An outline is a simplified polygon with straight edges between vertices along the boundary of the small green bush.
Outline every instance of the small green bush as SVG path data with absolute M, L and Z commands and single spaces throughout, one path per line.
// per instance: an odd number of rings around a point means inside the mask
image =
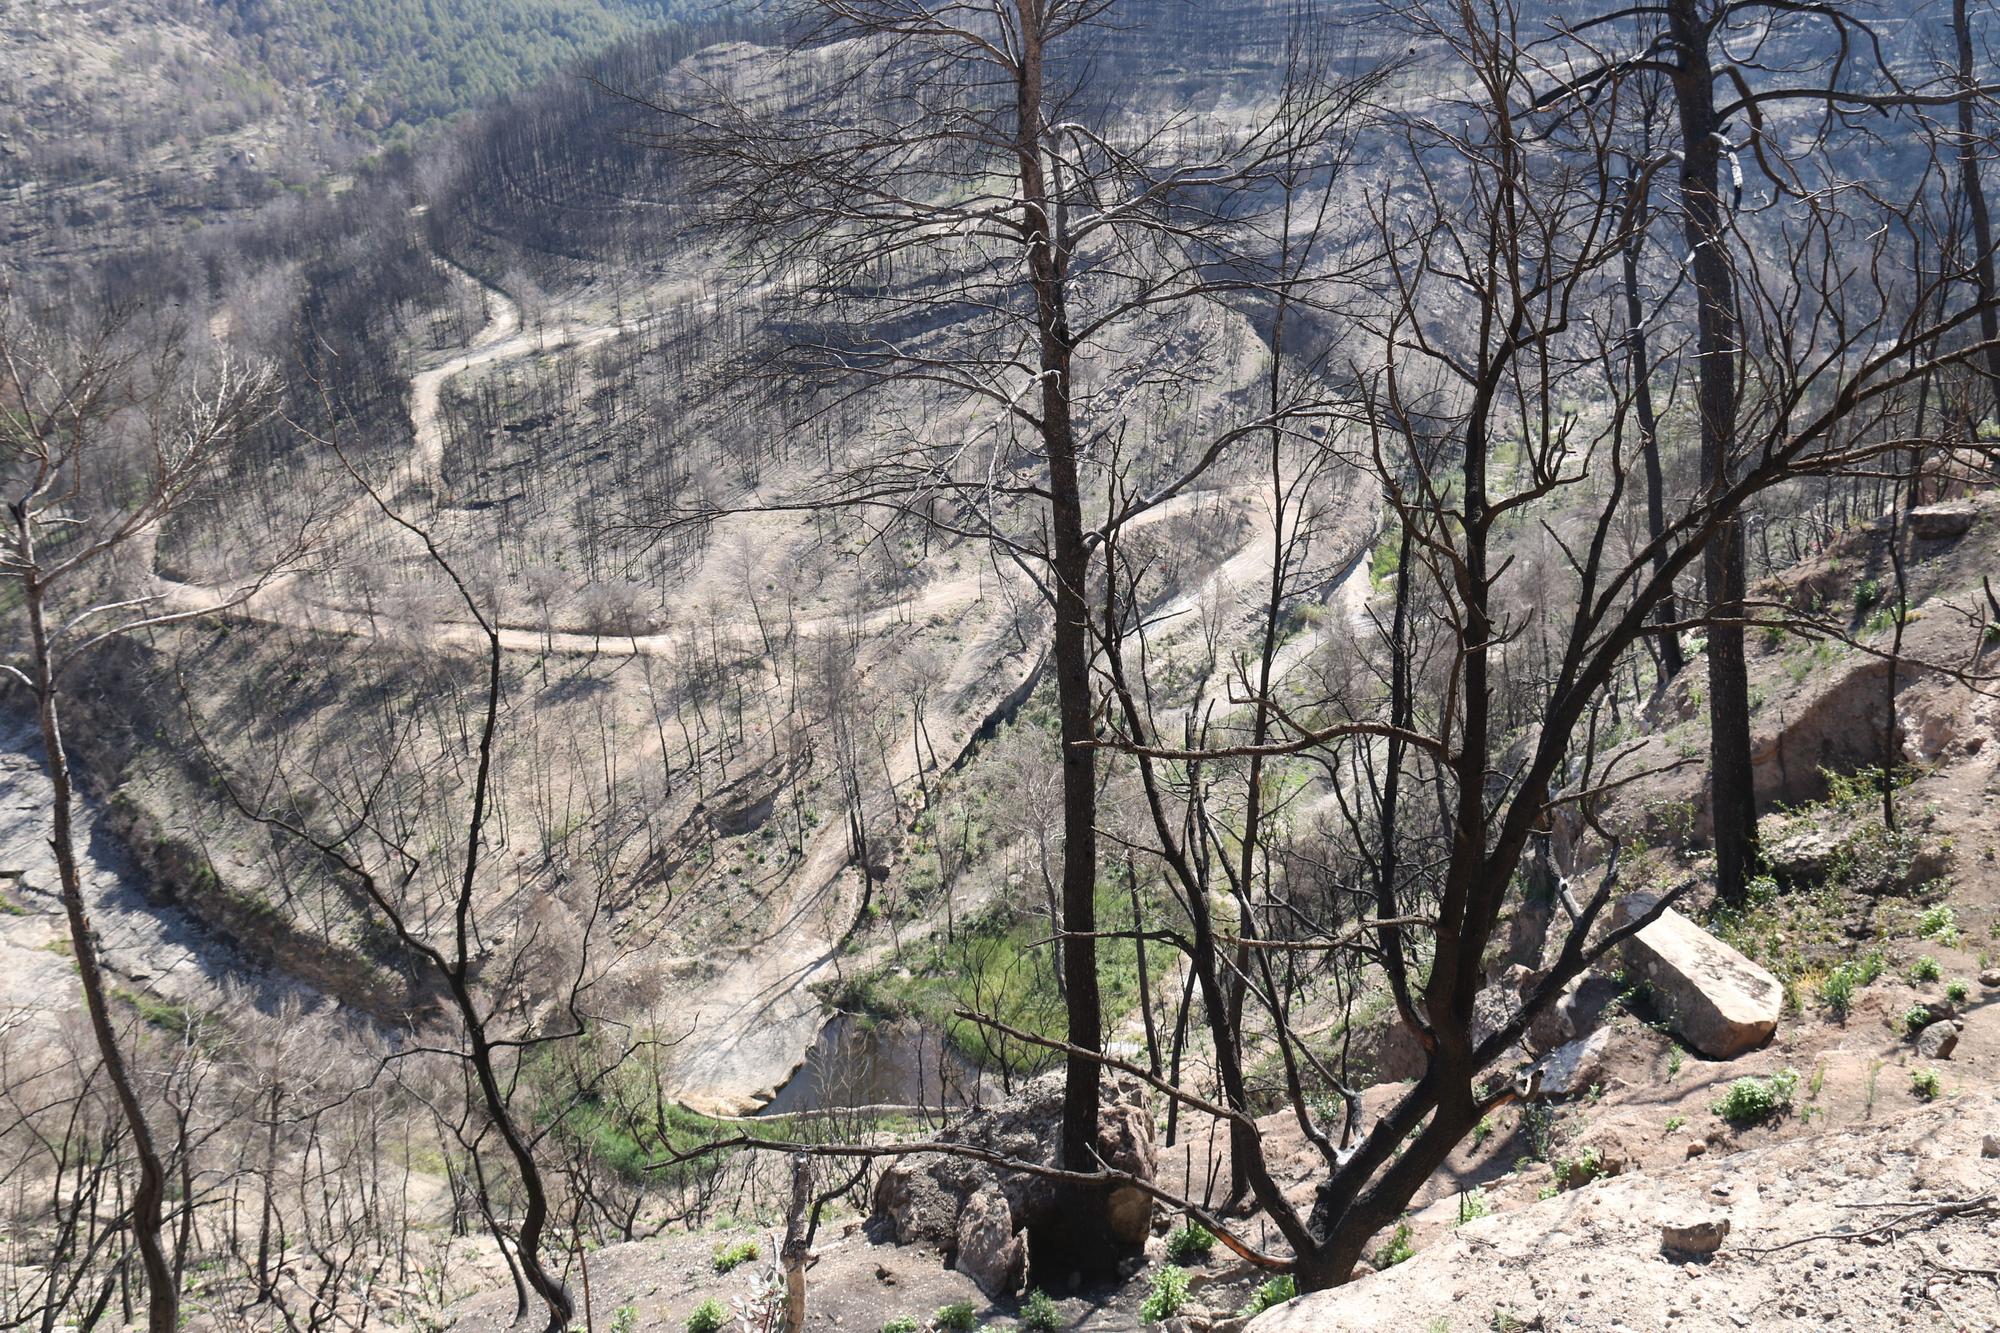
M 1955 979 L 1947 985 L 1945 993 L 1948 1001 L 1955 1005 L 1964 1005 L 1969 998 L 1970 990 L 1969 983 L 1962 979 Z
M 1034 1329 L 1034 1333 L 1055 1333 L 1062 1325 L 1062 1312 L 1040 1287 L 1036 1287 L 1020 1305 L 1020 1328 Z
M 756 1260 L 761 1252 L 755 1239 L 747 1239 L 720 1247 L 715 1252 L 713 1258 L 713 1269 L 718 1274 L 726 1274 L 743 1265 Z
M 1203 1260 L 1211 1253 L 1216 1241 L 1215 1236 L 1203 1226 L 1191 1222 L 1177 1229 L 1168 1236 L 1165 1243 L 1166 1254 L 1171 1263 L 1182 1264 Z
M 1940 903 L 1925 909 L 1919 919 L 1919 933 L 1922 937 L 1937 939 L 1949 946 L 1955 946 L 1961 935 L 1954 909 L 1950 905 Z
M 1915 1005 L 1905 1011 L 1902 1020 L 1902 1027 L 1906 1036 L 1914 1037 L 1935 1021 L 1935 1016 L 1926 1005 Z
M 1836 1017 L 1844 1019 L 1851 1010 L 1854 997 L 1860 989 L 1877 981 L 1886 969 L 1886 960 L 1881 950 L 1877 949 L 1858 960 L 1843 963 L 1831 970 L 1820 986 L 1820 998 Z
M 1162 1267 L 1153 1279 L 1149 1293 L 1141 1305 L 1141 1319 L 1148 1324 L 1156 1324 L 1178 1315 L 1185 1306 L 1189 1296 L 1190 1276 L 1186 1270 L 1178 1266 L 1170 1264 Z
M 638 1321 L 638 1309 L 630 1304 L 621 1306 L 615 1311 L 611 1325 L 611 1333 L 635 1333 Z
M 685 1323 L 686 1333 L 718 1333 L 729 1320 L 729 1313 L 719 1300 L 711 1298 L 704 1301 L 690 1314 Z
M 1394 1266 L 1411 1258 L 1415 1252 L 1411 1243 L 1412 1231 L 1407 1221 L 1399 1221 L 1387 1241 L 1376 1253 L 1373 1260 L 1375 1267 L 1379 1270 Z
M 1284 1274 L 1267 1281 L 1257 1288 L 1240 1312 L 1243 1317 L 1252 1317 L 1295 1298 L 1297 1293 L 1295 1280 L 1291 1274 Z
M 1492 1215 L 1492 1205 L 1482 1189 L 1475 1187 L 1464 1192 L 1459 1196 L 1458 1219 L 1459 1225 Z
M 933 1321 L 936 1328 L 954 1333 L 970 1333 L 978 1324 L 975 1306 L 970 1301 L 960 1301 L 943 1306 L 937 1312 Z
M 885 1323 L 881 1328 L 880 1333 L 919 1333 L 920 1323 L 914 1316 L 902 1315 L 894 1318 Z
M 1053 1333 L 1063 1325 L 1062 1315 L 1054 1301 L 1039 1288 L 1030 1292 L 1020 1308 L 1019 1319 L 1020 1326 L 1038 1333 Z
M 1586 1147 L 1573 1158 L 1562 1158 L 1551 1163 L 1558 1189 L 1568 1189 L 1580 1187 L 1599 1177 L 1604 1171 L 1605 1163 L 1601 1149 L 1594 1145 Z
M 1935 1100 L 1942 1092 L 1941 1077 L 1936 1069 L 1920 1069 L 1912 1072 L 1911 1079 L 1912 1093 L 1925 1102 Z
M 1933 956 L 1925 955 L 1918 958 L 1911 968 L 1910 977 L 1913 984 L 1923 984 L 1937 982 L 1941 976 L 1941 966 Z
M 1748 1076 L 1735 1080 L 1713 1106 L 1714 1113 L 1728 1121 L 1739 1124 L 1759 1124 L 1791 1106 L 1799 1079 L 1798 1071 L 1788 1067 L 1766 1078 Z

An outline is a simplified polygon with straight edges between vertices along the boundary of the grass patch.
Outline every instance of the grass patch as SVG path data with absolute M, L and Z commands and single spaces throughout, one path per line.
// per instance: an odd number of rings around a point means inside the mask
M 755 1239 L 746 1239 L 717 1248 L 713 1256 L 713 1269 L 718 1274 L 726 1274 L 743 1265 L 757 1260 L 761 1252 Z
M 915 1017 L 942 1029 L 954 1048 L 980 1067 L 1029 1074 L 1050 1067 L 1058 1057 L 1048 1048 L 1006 1037 L 983 1025 L 955 1016 L 961 1010 L 982 1014 L 1039 1037 L 1061 1040 L 1067 1024 L 1054 973 L 1056 956 L 1048 920 L 1003 907 L 961 927 L 954 939 L 936 941 L 922 956 L 905 955 L 908 975 L 884 970 L 853 978 L 827 998 L 839 1010 L 885 1018 Z M 1129 939 L 1098 939 L 1097 958 L 1101 1001 L 1106 1015 L 1124 1015 L 1138 1008 L 1140 993 L 1136 946 Z M 1108 930 L 1130 922 L 1130 896 L 1116 877 L 1108 877 L 1097 891 L 1097 915 Z M 1171 963 L 1170 950 L 1149 950 L 1147 960 L 1154 982 L 1164 977 Z

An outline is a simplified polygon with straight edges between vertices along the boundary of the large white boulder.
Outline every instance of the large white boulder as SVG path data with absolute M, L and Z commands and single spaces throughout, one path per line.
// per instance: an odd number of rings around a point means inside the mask
M 1772 974 L 1671 908 L 1624 945 L 1628 977 L 1650 983 L 1654 1004 L 1677 1036 L 1698 1053 L 1714 1059 L 1730 1059 L 1763 1046 L 1774 1036 L 1783 1001 L 1783 987 Z M 1637 893 L 1619 902 L 1613 920 L 1621 924 L 1644 914 L 1658 899 Z

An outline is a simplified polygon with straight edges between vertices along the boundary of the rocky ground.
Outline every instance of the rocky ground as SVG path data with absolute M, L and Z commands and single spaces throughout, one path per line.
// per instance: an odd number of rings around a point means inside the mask
M 1722 913 L 1699 888 L 1705 863 L 1667 839 L 1637 855 L 1628 880 L 1641 893 L 1696 879 L 1680 920 L 1581 983 L 1520 1052 L 1544 1072 L 1538 1099 L 1498 1114 L 1454 1155 L 1406 1217 L 1400 1254 L 1378 1237 L 1378 1270 L 1337 1291 L 1282 1304 L 1253 1323 L 1258 1333 L 1312 1330 L 2000 1329 L 2000 966 L 2000 820 L 2000 703 L 1954 673 L 1980 636 L 1980 577 L 2000 563 L 2000 498 L 1988 495 L 1937 521 L 1916 543 L 1894 728 L 1857 736 L 1887 705 L 1887 671 L 1854 649 L 1765 642 L 1758 668 L 1759 771 L 1772 807 L 1763 830 L 1774 873 L 1744 910 Z M 1019 1326 L 1024 1293 L 1008 1263 L 1007 1232 L 972 1246 L 990 1208 L 976 1179 L 947 1190 L 878 1189 L 876 1223 L 830 1222 L 811 1275 L 811 1327 L 873 1330 L 900 1319 L 940 1325 L 943 1306 L 966 1300 L 982 1326 Z M 612 1248 L 593 1263 L 599 1309 L 629 1310 L 633 1328 L 679 1329 L 703 1299 L 742 1297 L 745 1278 L 713 1271 L 725 1233 Z M 1133 1329 L 1177 1219 L 1159 1215 L 1129 1281 L 1096 1291 L 1050 1287 L 1064 1327 Z M 1191 1333 L 1232 1328 L 1262 1277 L 1218 1249 L 1196 1261 L 1180 1326 Z M 1880 562 L 1881 534 L 1865 534 L 1803 577 L 1844 606 Z M 1213 1179 L 1210 1138 L 1196 1125 L 1175 1148 L 1148 1147 L 1163 1182 L 1189 1188 Z M 1876 785 L 1847 776 L 1892 746 L 1917 775 L 1897 792 L 1896 827 L 1885 828 Z M 1301 1197 L 1312 1189 L 1311 1156 L 1282 1115 L 1265 1121 L 1273 1162 Z M 494 1297 L 465 1307 L 461 1327 L 484 1327 L 512 1304 Z M 1774 1095 L 1747 1114 L 1732 1090 L 1743 1080 Z M 1496 992 L 1533 976 L 1530 959 L 1496 973 Z M 1369 1115 L 1397 1093 L 1388 1083 L 1367 1094 Z M 1851 633 L 1879 640 L 1860 605 Z

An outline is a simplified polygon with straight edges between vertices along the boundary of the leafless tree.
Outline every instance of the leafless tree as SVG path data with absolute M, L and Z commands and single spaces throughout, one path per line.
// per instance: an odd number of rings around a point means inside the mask
M 162 525 L 189 500 L 230 445 L 270 413 L 275 385 L 270 371 L 221 359 L 209 367 L 193 365 L 170 341 L 155 341 L 121 312 L 107 312 L 74 334 L 61 329 L 50 312 L 31 312 L 10 299 L 0 310 L 0 456 L 11 521 L 0 545 L 0 575 L 20 588 L 28 629 L 27 649 L 0 671 L 32 693 L 53 794 L 51 816 L 63 908 L 98 1055 L 126 1123 L 138 1172 L 129 1217 L 145 1275 L 150 1333 L 171 1333 L 178 1327 L 179 1286 L 165 1233 L 166 1161 L 146 1101 L 118 1039 L 89 910 L 73 824 L 76 793 L 62 727 L 64 676 L 106 640 L 182 622 L 213 608 L 170 608 L 151 586 L 150 552 Z M 117 560 L 142 550 L 140 586 L 121 585 L 114 576 Z
M 765 282 L 800 289 L 810 336 L 787 343 L 768 368 L 820 387 L 822 412 L 875 390 L 919 394 L 939 412 L 976 414 L 968 431 L 895 433 L 787 504 L 890 509 L 956 537 L 993 542 L 1053 607 L 1052 674 L 1059 706 L 1064 803 L 1060 905 L 1069 1046 L 1061 1154 L 1075 1171 L 1094 1160 L 1103 1020 L 1096 967 L 1097 793 L 1089 572 L 1093 553 L 1110 533 L 1187 493 L 1238 444 L 1283 421 L 1325 413 L 1325 395 L 1267 406 L 1208 425 L 1166 451 L 1119 448 L 1139 398 L 1148 391 L 1184 396 L 1200 386 L 1202 352 L 1173 351 L 1174 319 L 1270 282 L 1237 269 L 1270 242 L 1268 193 L 1276 174 L 1309 155 L 1324 169 L 1340 162 L 1376 74 L 1314 72 L 1282 114 L 1239 128 L 1173 112 L 1121 115 L 1087 87 L 1092 44 L 1120 19 L 1114 0 L 1016 0 L 975 6 L 914 0 L 803 0 L 780 7 L 797 32 L 791 53 L 734 82 L 688 83 L 649 100 L 669 121 L 661 137 Z M 1057 1242 L 1085 1270 L 1108 1270 L 1113 1258 L 1092 1204 L 1063 1212 L 1077 1233 Z

